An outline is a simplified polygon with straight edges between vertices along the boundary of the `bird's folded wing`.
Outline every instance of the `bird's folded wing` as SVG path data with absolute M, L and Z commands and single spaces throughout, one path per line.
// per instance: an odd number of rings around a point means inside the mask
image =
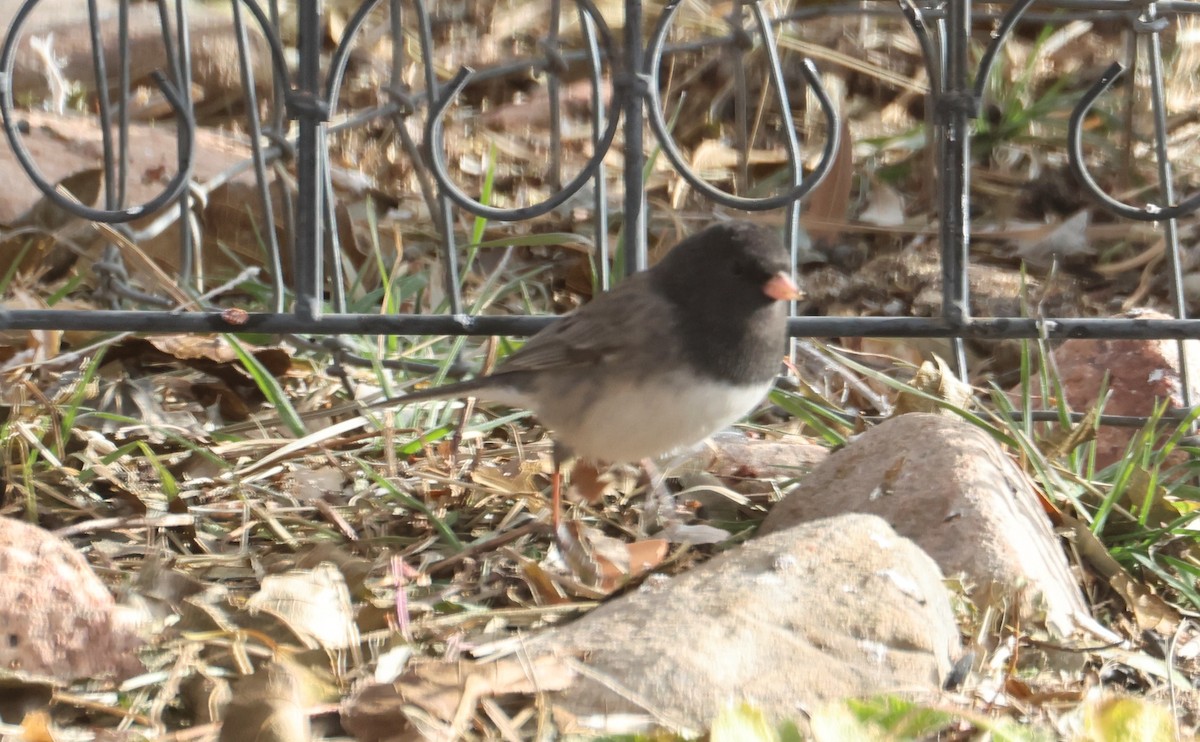
M 628 279 L 616 288 L 597 297 L 587 304 L 548 327 L 503 361 L 494 373 L 501 374 L 517 372 L 562 370 L 625 362 L 629 355 L 662 354 L 675 341 L 670 331 L 670 324 L 674 321 L 669 304 L 655 292 L 634 289 L 639 284 L 644 283 L 646 274 L 639 274 Z

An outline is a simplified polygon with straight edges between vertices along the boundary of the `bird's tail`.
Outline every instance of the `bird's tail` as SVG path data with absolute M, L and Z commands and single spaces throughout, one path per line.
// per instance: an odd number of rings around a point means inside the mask
M 423 389 L 419 389 L 378 403 L 380 405 L 403 405 L 422 401 L 471 397 L 490 386 L 495 386 L 495 379 L 486 376 L 468 380 L 440 385 Z

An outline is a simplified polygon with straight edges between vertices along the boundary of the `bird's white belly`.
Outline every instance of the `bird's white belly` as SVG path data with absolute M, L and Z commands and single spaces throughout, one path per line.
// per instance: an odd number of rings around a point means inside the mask
M 737 421 L 762 400 L 770 387 L 769 383 L 734 387 L 707 380 L 674 378 L 674 383 L 633 382 L 608 389 L 602 400 L 583 405 L 558 419 L 539 414 L 540 418 L 558 440 L 578 456 L 612 462 L 632 462 L 661 455 L 698 442 Z

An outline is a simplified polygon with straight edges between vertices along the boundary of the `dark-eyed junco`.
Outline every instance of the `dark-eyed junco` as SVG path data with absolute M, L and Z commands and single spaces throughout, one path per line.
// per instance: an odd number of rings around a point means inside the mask
M 743 220 L 715 224 L 683 240 L 652 268 L 635 275 L 533 336 L 487 376 L 419 391 L 390 401 L 394 404 L 441 398 L 472 397 L 532 410 L 555 438 L 555 469 L 552 492 L 555 533 L 559 533 L 560 465 L 572 456 L 615 462 L 636 462 L 693 444 L 736 421 L 764 398 L 780 368 L 786 344 L 787 301 L 801 296 L 791 276 L 790 257 L 777 233 Z

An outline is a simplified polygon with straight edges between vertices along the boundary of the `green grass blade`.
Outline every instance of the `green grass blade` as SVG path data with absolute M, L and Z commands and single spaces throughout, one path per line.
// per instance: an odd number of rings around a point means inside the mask
M 240 341 L 235 335 L 224 335 L 234 350 L 242 364 L 266 399 L 274 406 L 282 421 L 294 436 L 302 437 L 308 434 L 308 430 L 277 380 Z

